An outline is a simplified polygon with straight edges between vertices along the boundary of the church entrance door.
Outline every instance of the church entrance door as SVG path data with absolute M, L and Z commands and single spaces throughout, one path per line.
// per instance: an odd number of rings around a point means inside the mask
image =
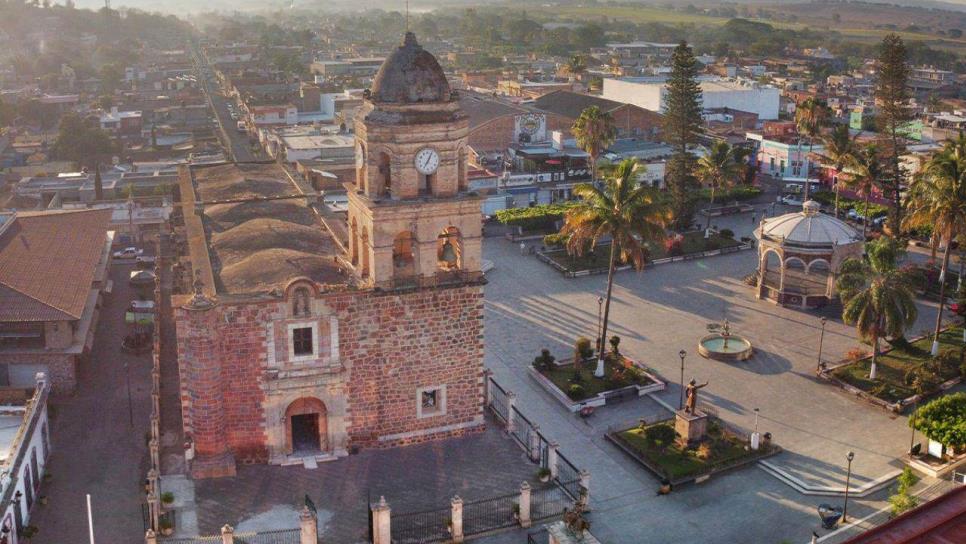
M 300 453 L 319 452 L 321 448 L 319 432 L 319 414 L 291 415 L 292 439 L 293 450 L 296 454 Z

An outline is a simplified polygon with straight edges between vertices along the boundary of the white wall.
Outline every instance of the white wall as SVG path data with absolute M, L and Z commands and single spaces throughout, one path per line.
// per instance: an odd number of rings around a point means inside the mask
M 702 105 L 705 109 L 726 107 L 742 111 L 757 113 L 760 120 L 771 120 L 779 118 L 780 93 L 777 88 L 762 86 L 750 86 L 743 88 L 723 88 L 712 82 L 707 82 L 702 85 Z M 614 101 L 632 104 L 652 111 L 663 112 L 665 108 L 664 99 L 665 92 L 665 83 L 642 83 L 613 79 L 604 79 L 602 97 Z
M 49 436 L 49 429 L 46 399 L 44 394 L 43 401 L 33 413 L 34 425 L 29 436 L 25 435 L 17 451 L 11 451 L 11 457 L 16 458 L 18 450 L 25 450 L 25 454 L 22 458 L 20 463 L 16 466 L 15 479 L 5 476 L 0 479 L 0 494 L 6 495 L 8 486 L 13 485 L 14 489 L 10 495 L 11 501 L 3 506 L 3 512 L 0 518 L 0 527 L 10 527 L 10 544 L 18 544 L 23 541 L 17 537 L 15 528 L 16 510 L 15 504 L 19 502 L 22 520 L 22 527 L 29 525 L 30 512 L 38 507 L 39 496 L 46 492 L 42 487 L 42 478 L 45 473 L 47 458 L 50 452 L 44 449 L 43 430 L 46 426 Z M 32 497 L 31 508 L 27 508 L 27 497 L 26 476 L 29 471 L 32 488 L 29 492 Z M 36 452 L 37 468 L 36 473 L 33 468 L 32 457 Z M 17 492 L 21 494 L 19 500 L 14 499 Z M 25 420 L 24 425 L 29 424 Z
M 661 111 L 662 105 L 661 92 L 664 87 L 663 83 L 638 83 L 608 78 L 604 78 L 602 97 L 609 100 L 632 104 L 651 111 Z

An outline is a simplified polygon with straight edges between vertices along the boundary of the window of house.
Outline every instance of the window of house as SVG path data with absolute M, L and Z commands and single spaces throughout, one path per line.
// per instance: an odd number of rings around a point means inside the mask
M 423 418 L 444 415 L 446 411 L 446 393 L 445 386 L 432 386 L 417 389 L 417 418 Z
M 292 344 L 293 354 L 297 357 L 311 356 L 314 352 L 313 337 L 313 331 L 311 327 L 301 327 L 292 329 Z

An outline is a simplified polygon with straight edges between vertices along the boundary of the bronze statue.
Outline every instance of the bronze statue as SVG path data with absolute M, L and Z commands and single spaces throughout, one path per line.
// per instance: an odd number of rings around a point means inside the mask
M 585 531 L 589 530 L 590 526 L 590 522 L 586 520 L 583 516 L 585 509 L 585 504 L 583 500 L 578 500 L 574 505 L 573 509 L 565 509 L 563 519 L 567 531 L 574 536 L 578 538 L 582 538 Z
M 697 399 L 697 394 L 698 390 L 708 385 L 708 381 L 700 385 L 692 378 L 686 387 L 686 396 L 685 413 L 695 414 Z

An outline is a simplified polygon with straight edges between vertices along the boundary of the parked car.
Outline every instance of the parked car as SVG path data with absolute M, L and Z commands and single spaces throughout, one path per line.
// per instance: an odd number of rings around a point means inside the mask
M 804 203 L 801 196 L 797 195 L 787 195 L 783 196 L 781 200 L 782 204 L 790 206 L 802 206 Z
M 128 311 L 136 313 L 155 313 L 155 305 L 154 301 L 148 300 L 133 300 L 130 304 Z
M 131 270 L 129 278 L 129 283 L 134 286 L 146 285 L 150 285 L 154 283 L 156 276 L 152 271 L 146 270 Z
M 145 269 L 154 267 L 156 263 L 157 259 L 155 256 L 145 255 L 141 255 L 136 258 L 136 264 L 141 268 Z
M 121 250 L 117 251 L 113 253 L 114 258 L 125 259 L 132 259 L 142 255 L 144 250 L 136 247 L 128 247 Z

